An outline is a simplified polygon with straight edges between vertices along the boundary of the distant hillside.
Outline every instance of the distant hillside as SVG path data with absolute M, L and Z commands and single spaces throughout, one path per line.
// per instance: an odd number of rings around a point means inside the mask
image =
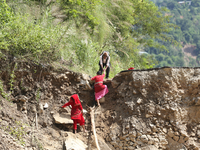
M 167 42 L 163 43 L 167 48 L 169 52 L 168 53 L 161 51 L 161 53 L 158 49 L 151 47 L 146 49 L 146 51 L 157 56 L 155 56 L 159 63 L 158 68 L 166 65 L 169 66 L 190 66 L 192 67 L 199 66 L 200 52 L 200 34 L 199 36 L 200 28 L 200 1 L 198 0 L 185 1 L 173 0 L 150 0 L 153 1 L 157 6 L 162 7 L 167 7 L 170 11 L 171 12 L 167 14 L 172 16 L 171 21 L 171 23 L 173 23 L 177 25 L 179 27 L 174 30 L 172 30 L 169 34 L 169 36 L 171 36 L 180 43 L 181 47 L 175 47 L 170 44 Z M 162 57 L 158 56 L 158 55 L 162 55 L 161 54 L 165 55 Z M 191 45 L 191 48 L 188 48 L 188 45 Z

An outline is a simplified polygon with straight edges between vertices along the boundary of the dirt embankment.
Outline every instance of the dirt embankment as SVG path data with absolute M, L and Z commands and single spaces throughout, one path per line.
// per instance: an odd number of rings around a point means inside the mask
M 199 111 L 200 99 L 199 101 L 200 72 L 200 68 L 156 68 L 158 69 L 139 70 L 123 71 L 116 75 L 112 80 L 108 80 L 104 82 L 109 87 L 109 92 L 105 97 L 105 101 L 100 108 L 98 108 L 95 114 L 95 122 L 98 140 L 101 149 L 138 149 L 151 149 L 164 149 L 177 150 L 186 149 L 190 150 L 199 149 L 200 128 Z M 70 109 L 61 109 L 60 106 L 67 102 L 72 94 L 77 93 L 80 97 L 84 109 L 88 111 L 88 106 L 92 107 L 94 104 L 94 93 L 89 75 L 76 73 L 66 69 L 56 69 L 50 66 L 39 65 L 32 63 L 18 62 L 16 67 L 11 67 L 14 65 L 2 63 L 0 74 L 4 89 L 2 93 L 9 92 L 12 87 L 10 102 L 2 97 L 0 101 L 0 143 L 1 141 L 0 149 L 11 149 L 22 150 L 43 149 L 47 150 L 64 149 L 70 148 L 69 141 L 77 141 L 76 144 L 81 143 L 81 147 L 88 147 L 91 149 L 96 149 L 93 135 L 89 133 L 83 133 L 79 127 L 77 135 L 72 134 L 72 122 L 66 117 L 70 114 Z M 87 130 L 90 130 L 90 117 L 88 113 L 84 113 Z M 14 81 L 10 76 L 13 72 L 15 75 Z M 48 107 L 44 107 L 47 103 Z

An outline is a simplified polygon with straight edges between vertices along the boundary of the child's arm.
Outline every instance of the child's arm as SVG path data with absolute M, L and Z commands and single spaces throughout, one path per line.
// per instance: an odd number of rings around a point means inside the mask
M 67 106 L 71 105 L 71 102 L 67 102 L 69 103 L 66 103 L 62 106 L 61 107 L 63 108 Z

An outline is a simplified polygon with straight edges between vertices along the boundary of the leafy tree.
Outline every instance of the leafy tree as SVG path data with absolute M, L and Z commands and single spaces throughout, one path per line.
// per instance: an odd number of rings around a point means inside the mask
M 163 61 L 165 56 L 161 53 L 160 54 L 156 56 L 156 59 L 159 61 Z
M 192 37 L 188 32 L 184 32 L 184 36 L 186 40 L 188 43 L 192 41 Z
M 183 31 L 188 30 L 188 27 L 189 29 L 192 25 L 192 21 L 191 20 L 183 19 L 181 22 L 181 30 Z
M 172 59 L 168 56 L 167 57 L 166 56 L 164 60 L 171 66 L 173 63 Z
M 172 59 L 174 57 L 172 56 L 177 56 L 178 54 L 178 49 L 180 48 L 174 47 L 172 44 L 170 47 L 169 54 Z
M 182 31 L 179 29 L 175 29 L 177 30 L 173 31 L 173 35 L 175 39 L 176 40 L 180 42 L 182 40 L 183 34 L 182 36 Z
M 175 63 L 176 57 L 177 56 L 171 56 L 172 61 Z
M 199 0 L 192 0 L 192 1 L 191 5 L 195 7 L 199 7 L 200 5 L 200 4 Z
M 180 15 L 179 11 L 177 11 L 176 9 L 171 12 L 173 13 L 175 17 L 179 17 Z
M 167 4 L 167 8 L 170 8 L 168 9 L 173 10 L 175 7 L 177 3 L 177 2 L 172 1 L 168 3 Z
M 189 66 L 192 67 L 196 67 L 197 66 L 196 63 L 195 59 L 191 58 L 189 58 L 190 62 L 189 60 Z
M 195 48 L 193 52 L 196 56 L 197 55 L 199 54 L 199 49 L 197 48 Z
M 200 54 L 198 54 L 198 56 L 196 58 L 197 63 L 200 64 Z
M 200 35 L 199 34 L 195 34 L 194 33 L 193 38 L 194 43 L 198 43 L 198 42 L 200 39 Z
M 162 63 L 161 61 L 158 67 L 161 67 L 170 66 L 166 61 L 162 61 Z
M 179 50 L 178 56 L 181 58 L 185 57 L 184 56 L 184 52 L 183 54 L 182 50 Z
M 197 49 L 200 49 L 200 42 L 199 40 L 196 44 Z
M 134 35 L 139 38 L 140 36 L 145 35 L 148 37 L 155 39 L 159 39 L 162 41 L 171 41 L 172 39 L 167 34 L 163 34 L 163 32 L 167 33 L 171 31 L 171 29 L 175 27 L 173 24 L 166 24 L 166 22 L 169 22 L 170 16 L 166 15 L 164 18 L 163 13 L 167 13 L 169 11 L 165 8 L 161 8 L 159 11 L 158 7 L 154 6 L 151 2 L 150 6 L 148 3 L 145 3 L 145 6 L 143 3 L 143 7 L 135 5 L 133 6 L 136 6 L 135 15 L 136 13 L 135 17 L 136 23 L 135 22 L 137 36 L 136 35 Z M 153 44 L 151 41 L 148 46 L 154 45 Z
M 175 64 L 176 62 L 176 66 L 183 67 L 185 63 L 183 58 L 181 57 L 177 57 L 176 60 Z
M 197 33 L 198 30 L 195 30 L 195 29 L 191 27 L 191 28 L 188 29 L 189 34 L 192 36 L 192 42 L 193 40 L 193 35 Z
M 197 15 L 197 8 L 196 10 L 193 6 L 192 8 L 191 6 L 190 11 L 193 15 Z
M 155 59 L 154 55 L 144 54 L 140 55 L 134 60 L 134 66 L 135 66 L 140 69 L 151 68 L 153 68 L 157 63 L 156 59 Z
M 100 20 L 94 16 L 94 12 L 96 8 L 97 5 L 100 5 L 101 1 L 99 0 L 65 0 L 59 0 L 61 6 L 65 12 L 67 16 L 68 21 L 69 20 L 73 19 L 75 22 L 77 27 L 81 26 L 86 23 L 87 25 L 93 29 L 94 29 L 95 26 L 99 24 Z
M 151 54 L 156 54 L 156 55 L 160 53 L 160 50 L 158 48 L 152 47 L 148 47 L 144 50 L 147 52 Z

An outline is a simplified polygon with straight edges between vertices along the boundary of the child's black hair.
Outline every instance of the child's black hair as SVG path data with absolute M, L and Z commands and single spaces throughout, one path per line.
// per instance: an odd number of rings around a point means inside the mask
M 103 72 L 99 71 L 98 70 L 97 75 L 102 75 L 102 73 Z

